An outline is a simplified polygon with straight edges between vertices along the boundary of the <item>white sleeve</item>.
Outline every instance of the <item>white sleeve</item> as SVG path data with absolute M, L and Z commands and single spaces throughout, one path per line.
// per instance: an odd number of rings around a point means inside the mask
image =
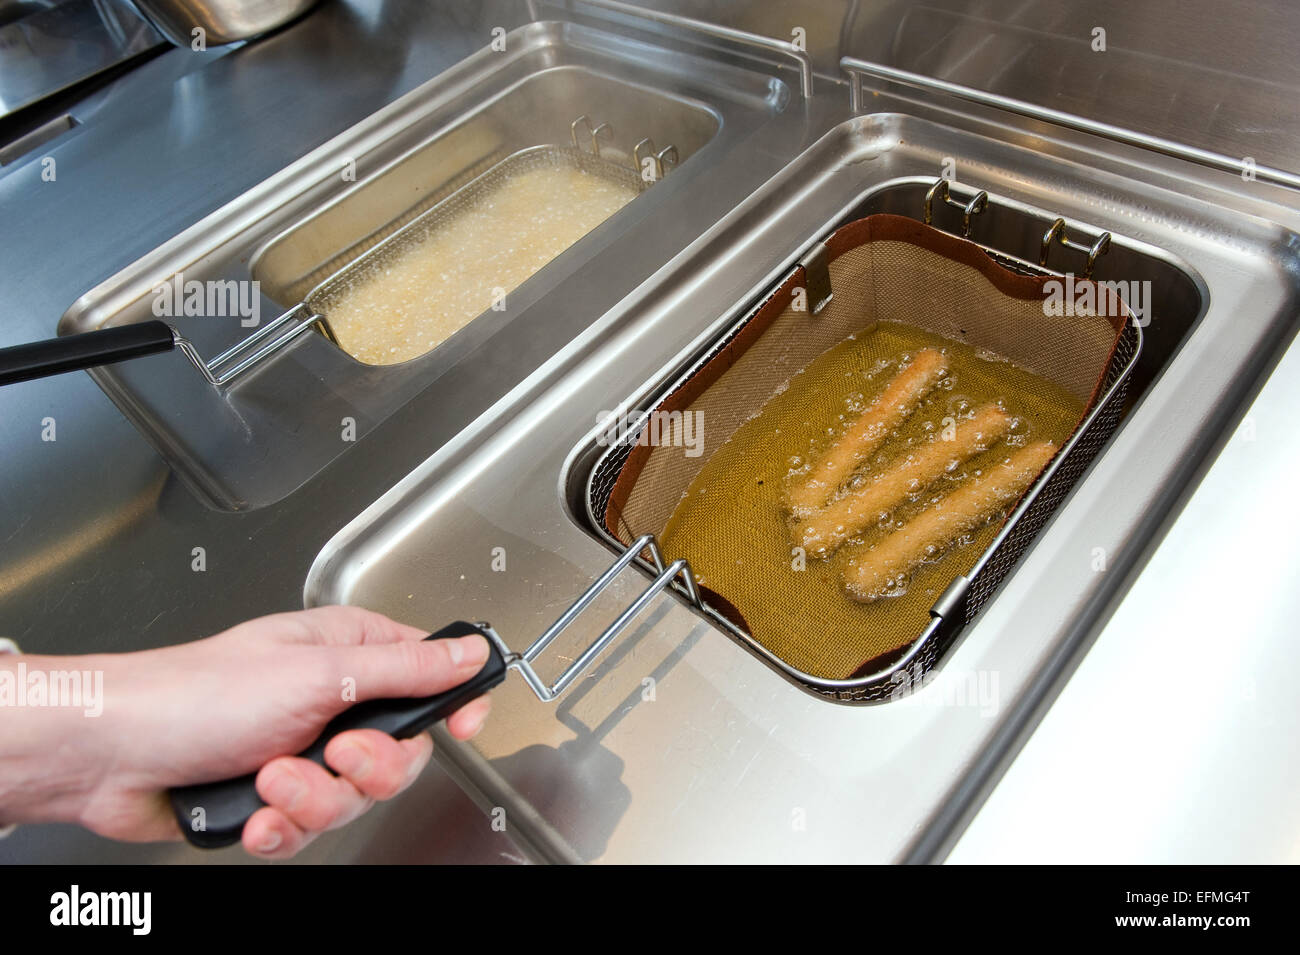
M 0 654 L 19 654 L 21 651 L 16 642 L 11 639 L 0 637 Z M 7 837 L 17 828 L 16 824 L 5 826 L 0 826 L 0 839 Z

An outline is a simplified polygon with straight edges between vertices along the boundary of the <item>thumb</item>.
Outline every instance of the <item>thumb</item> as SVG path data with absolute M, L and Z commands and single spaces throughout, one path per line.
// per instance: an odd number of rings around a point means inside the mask
M 489 655 L 488 643 L 482 635 L 472 634 L 464 637 L 401 642 L 362 646 L 340 647 L 333 650 L 338 680 L 349 678 L 355 681 L 358 702 L 376 698 L 429 696 L 448 690 L 468 680 L 481 670 Z

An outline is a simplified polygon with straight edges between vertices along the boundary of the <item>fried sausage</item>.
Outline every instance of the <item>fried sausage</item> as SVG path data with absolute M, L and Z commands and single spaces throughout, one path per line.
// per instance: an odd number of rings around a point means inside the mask
M 995 405 L 987 405 L 977 410 L 973 417 L 956 425 L 954 436 L 949 440 L 938 438 L 902 455 L 866 484 L 846 494 L 791 528 L 793 542 L 812 556 L 821 557 L 831 553 L 847 540 L 906 501 L 909 496 L 929 486 L 953 468 L 991 447 L 1009 432 L 1012 422 L 1011 416 Z
M 864 547 L 850 562 L 844 573 L 845 589 L 849 596 L 867 603 L 886 595 L 901 582 L 901 578 L 925 560 L 943 551 L 958 538 L 982 525 L 1023 494 L 1051 460 L 1057 449 L 1051 442 L 1039 441 L 1017 450 L 1005 461 L 990 467 L 983 475 L 966 483 L 872 547 Z
M 913 413 L 920 402 L 948 371 L 947 357 L 935 349 L 923 349 L 916 354 L 911 362 L 896 375 L 867 409 L 831 447 L 822 459 L 806 474 L 793 483 L 788 494 L 788 505 L 794 517 L 805 517 L 821 507 L 839 488 L 842 483 Z

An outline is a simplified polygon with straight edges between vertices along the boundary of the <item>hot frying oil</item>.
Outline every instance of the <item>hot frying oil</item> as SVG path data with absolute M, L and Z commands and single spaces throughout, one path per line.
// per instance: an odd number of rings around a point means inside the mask
M 827 350 L 774 392 L 759 413 L 745 423 L 709 458 L 685 492 L 660 539 L 669 559 L 687 558 L 703 586 L 721 595 L 743 614 L 755 639 L 789 664 L 816 677 L 847 679 L 867 660 L 910 643 L 928 624 L 930 608 L 954 576 L 967 572 L 995 535 L 1002 520 L 995 520 L 915 570 L 904 592 L 866 604 L 851 600 L 842 587 L 842 569 L 854 547 L 867 547 L 956 487 L 1031 440 L 1048 439 L 1063 445 L 1082 416 L 1083 404 L 1059 387 L 1004 360 L 909 326 L 884 322 Z M 956 468 L 825 559 L 803 558 L 792 543 L 783 498 L 788 481 L 802 474 L 871 402 L 910 357 L 923 348 L 938 348 L 948 356 L 949 373 L 858 472 L 858 481 L 990 402 L 999 404 L 1015 419 L 1008 438 Z

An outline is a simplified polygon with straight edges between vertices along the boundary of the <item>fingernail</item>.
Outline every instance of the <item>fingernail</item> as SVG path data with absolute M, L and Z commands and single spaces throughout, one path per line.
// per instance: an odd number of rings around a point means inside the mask
M 258 851 L 264 853 L 268 853 L 273 851 L 279 847 L 283 841 L 281 833 L 277 830 L 271 830 L 265 835 L 263 839 L 257 846 Z
M 458 642 L 462 645 L 463 657 L 461 665 L 467 667 L 481 667 L 488 657 L 489 651 L 487 640 L 482 636 L 475 634 L 461 638 Z
M 479 719 L 470 733 L 468 738 L 473 738 L 479 734 L 485 725 L 486 719 L 486 714 Z
M 297 802 L 304 792 L 305 788 L 301 780 L 290 771 L 285 770 L 276 774 L 269 783 L 269 803 L 288 809 L 294 808 Z
M 424 762 L 417 760 L 408 766 L 406 778 L 406 784 L 408 785 L 414 781 L 421 773 L 426 765 Z
M 372 762 L 370 753 L 357 743 L 347 742 L 340 745 L 333 755 L 332 761 L 338 772 L 355 779 L 361 779 L 368 775 Z

